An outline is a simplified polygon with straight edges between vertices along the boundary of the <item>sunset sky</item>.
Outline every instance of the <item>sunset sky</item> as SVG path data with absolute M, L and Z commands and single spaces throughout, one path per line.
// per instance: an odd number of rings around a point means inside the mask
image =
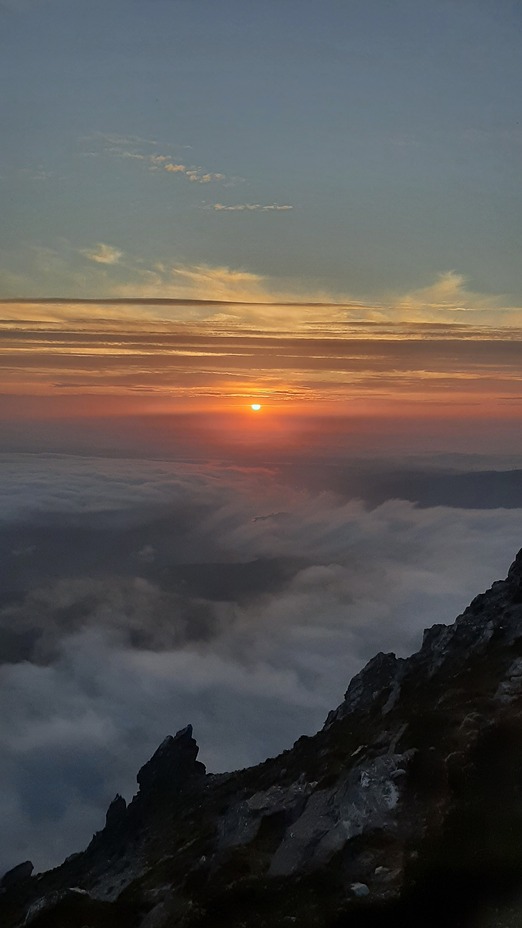
M 522 5 L 514 0 L 79 0 L 0 0 L 0 561 L 0 705 L 0 871 L 30 857 L 37 868 L 53 865 L 88 842 L 116 791 L 132 797 L 136 772 L 167 734 L 192 722 L 203 760 L 214 772 L 257 762 L 319 727 L 354 675 L 378 650 L 408 654 L 419 645 L 423 627 L 453 620 L 473 596 L 504 574 L 522 542 L 522 292 L 520 167 L 522 146 Z
M 520 413 L 522 272 L 520 258 L 520 98 L 520 6 L 515 2 L 388 0 L 282 0 L 258 3 L 241 0 L 109 0 L 5 0 L 0 5 L 2 48 L 2 141 L 0 149 L 2 388 L 5 418 L 195 412 L 228 413 L 257 399 L 264 404 L 262 427 L 270 441 L 269 413 L 285 414 L 437 420 L 472 419 L 504 420 L 506 450 L 513 450 L 512 428 Z M 479 451 L 477 436 L 467 444 Z

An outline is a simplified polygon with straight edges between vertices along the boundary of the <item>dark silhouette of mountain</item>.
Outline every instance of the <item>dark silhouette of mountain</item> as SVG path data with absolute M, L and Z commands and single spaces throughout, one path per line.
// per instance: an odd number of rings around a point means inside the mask
M 4 928 L 109 928 L 211 928 L 289 928 L 292 924 L 306 928 L 375 928 L 379 926 L 478 928 L 514 928 L 522 923 L 522 550 L 504 579 L 476 598 L 452 626 L 436 625 L 426 631 L 421 649 L 406 660 L 381 652 L 351 681 L 343 701 L 314 737 L 301 737 L 290 750 L 257 766 L 221 775 L 206 774 L 190 725 L 166 739 L 137 775 L 139 790 L 128 806 L 120 795 L 109 806 L 104 829 L 95 834 L 88 848 L 49 872 L 34 876 L 28 860 L 4 876 L 0 889 L 0 922 Z
M 522 470 L 463 472 L 465 473 L 409 471 L 405 470 L 382 475 L 375 479 L 366 489 L 362 486 L 362 496 L 371 503 L 377 505 L 391 498 L 405 499 L 417 503 L 422 507 L 444 506 L 473 509 L 518 508 L 522 505 Z
M 359 497 L 371 506 L 377 506 L 393 498 L 411 501 L 421 508 L 440 506 L 468 509 L 520 508 L 522 504 L 522 470 L 453 470 L 440 467 L 427 469 L 389 465 L 385 468 L 368 465 L 362 467 L 360 463 L 351 465 L 330 465 L 327 470 L 329 489 L 345 498 Z M 299 470 L 304 483 L 312 486 L 316 489 L 324 488 L 325 467 L 306 463 Z

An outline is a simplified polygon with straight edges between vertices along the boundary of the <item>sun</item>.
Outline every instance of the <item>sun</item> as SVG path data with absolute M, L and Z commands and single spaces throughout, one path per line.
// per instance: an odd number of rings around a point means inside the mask
M 251 403 L 251 409 L 256 412 L 261 410 L 262 407 L 261 404 L 257 403 L 253 403 L 252 405 Z

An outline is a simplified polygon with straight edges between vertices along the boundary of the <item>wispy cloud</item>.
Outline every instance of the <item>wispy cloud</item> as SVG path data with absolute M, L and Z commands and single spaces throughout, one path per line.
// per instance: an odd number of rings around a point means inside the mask
M 96 263 L 106 265 L 114 265 L 118 263 L 123 256 L 123 252 L 117 248 L 108 244 L 101 242 L 99 242 L 92 248 L 81 249 L 81 254 L 90 260 Z
M 160 169 L 172 174 L 183 174 L 189 181 L 205 184 L 214 181 L 222 181 L 226 179 L 226 175 L 219 172 L 209 172 L 200 167 L 190 167 L 182 163 L 178 163 L 171 160 L 166 156 L 162 155 L 152 155 L 147 157 L 143 156 L 143 160 L 147 161 L 151 170 L 156 170 Z
M 189 182 L 205 184 L 227 180 L 227 176 L 221 172 L 210 171 L 200 166 L 181 162 L 160 150 L 159 142 L 132 136 L 128 137 L 109 134 L 100 134 L 95 137 L 95 142 L 102 144 L 102 152 L 114 157 L 140 162 L 151 171 L 164 171 L 170 174 L 177 174 L 186 178 Z M 95 156 L 101 152 L 93 151 L 88 153 Z M 185 149 L 190 146 L 181 146 Z
M 131 283 L 120 285 L 117 295 L 125 297 L 142 296 L 174 297 L 217 300 L 246 301 L 264 301 L 271 298 L 270 288 L 265 277 L 245 269 L 200 263 L 182 265 L 178 264 L 170 266 L 157 265 L 152 268 L 143 268 L 138 271 L 139 279 Z
M 197 265 L 178 266 L 173 269 L 174 274 L 179 277 L 187 279 L 197 286 L 204 285 L 208 285 L 212 287 L 222 285 L 226 287 L 241 285 L 245 285 L 257 287 L 263 279 L 261 275 L 241 269 L 237 269 L 226 266 L 213 266 L 201 264 Z
M 172 173 L 182 173 L 187 171 L 186 165 L 173 163 L 171 162 L 163 163 L 163 156 L 158 156 L 153 163 L 158 163 L 162 165 L 165 171 Z
M 253 212 L 258 211 L 262 212 L 279 211 L 288 211 L 293 209 L 293 205 L 285 204 L 281 205 L 277 203 L 273 204 L 245 203 L 230 205 L 225 205 L 221 203 L 215 203 L 210 205 L 210 209 L 220 212 L 243 212 L 248 211 Z
M 201 183 L 208 183 L 212 181 L 218 181 L 225 180 L 226 176 L 222 173 L 210 172 L 203 172 L 203 170 L 199 168 L 192 168 L 185 171 L 187 178 L 191 181 Z
M 435 281 L 429 285 L 392 298 L 392 304 L 397 316 L 411 320 L 418 318 L 424 322 L 428 318 L 443 320 L 445 316 L 474 313 L 495 312 L 502 308 L 502 298 L 498 295 L 478 293 L 469 289 L 465 276 L 452 270 L 439 274 Z

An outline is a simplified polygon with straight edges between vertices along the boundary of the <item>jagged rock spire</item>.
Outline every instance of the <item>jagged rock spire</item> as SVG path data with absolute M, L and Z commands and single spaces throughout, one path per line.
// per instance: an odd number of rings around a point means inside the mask
M 196 760 L 200 748 L 192 735 L 192 725 L 189 725 L 177 732 L 175 736 L 167 736 L 150 759 L 139 771 L 137 775 L 137 781 L 140 787 L 140 795 L 146 795 L 159 791 L 179 789 L 192 777 L 205 775 L 205 766 Z
M 115 828 L 123 822 L 126 816 L 127 804 L 124 798 L 119 794 L 117 794 L 109 806 L 106 815 L 106 828 L 111 829 Z

